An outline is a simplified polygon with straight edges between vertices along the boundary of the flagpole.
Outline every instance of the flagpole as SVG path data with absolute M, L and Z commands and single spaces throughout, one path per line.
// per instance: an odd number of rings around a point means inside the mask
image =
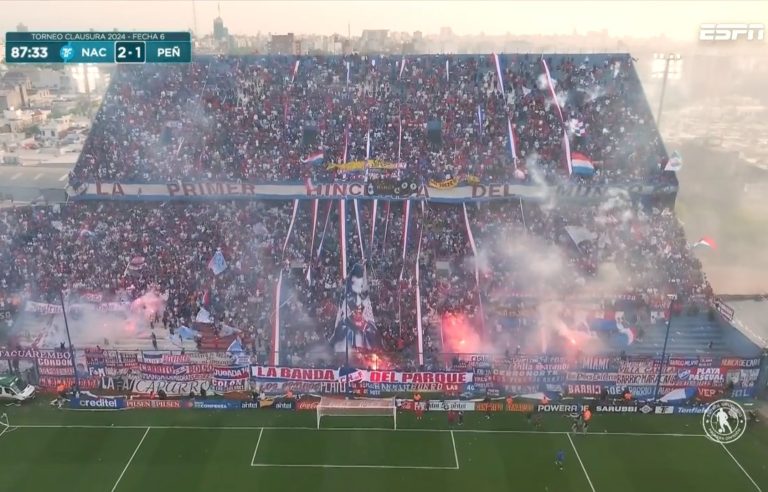
M 656 401 L 658 397 L 662 375 L 665 368 L 665 364 L 666 354 L 670 331 L 673 314 L 673 309 L 678 295 L 671 295 L 670 298 L 669 309 L 669 313 L 666 325 L 666 331 L 659 369 L 655 387 L 653 400 Z
M 67 338 L 69 346 L 69 350 L 74 374 L 75 383 L 75 387 L 79 392 L 79 381 L 76 364 L 75 356 L 70 333 L 64 300 L 64 296 L 63 289 L 59 291 L 62 310 Z
M 522 219 L 525 231 L 528 232 L 527 226 L 526 224 L 524 211 L 522 197 L 519 197 L 519 203 Z

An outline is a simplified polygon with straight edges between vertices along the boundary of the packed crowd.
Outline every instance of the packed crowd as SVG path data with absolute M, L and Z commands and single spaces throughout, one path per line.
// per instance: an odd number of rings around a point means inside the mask
M 257 182 L 350 179 L 355 172 L 335 168 L 331 165 L 376 160 L 395 165 L 396 170 L 374 172 L 403 174 L 438 179 L 470 176 L 490 183 L 527 178 L 534 167 L 551 182 L 568 175 L 564 159 L 563 132 L 568 131 L 571 151 L 587 155 L 596 165 L 596 182 L 620 182 L 639 179 L 674 179 L 661 171 L 665 153 L 628 55 L 554 55 L 546 58 L 554 88 L 548 83 L 542 58 L 534 55 L 499 55 L 500 83 L 494 57 L 425 55 L 404 57 L 203 57 L 186 66 L 143 65 L 119 67 L 70 181 L 74 187 L 91 181 L 163 182 L 179 180 L 245 180 Z M 438 123 L 442 141 L 430 141 L 427 126 Z M 513 125 L 515 161 L 510 144 L 508 120 Z M 555 91 L 562 113 L 555 106 L 551 89 Z M 311 162 L 308 158 L 319 153 L 323 156 Z
M 284 272 L 279 294 L 281 363 L 308 364 L 333 356 L 328 344 L 338 327 L 339 304 L 350 289 L 342 277 L 340 201 L 319 201 L 314 224 L 313 200 L 298 201 L 294 226 L 290 228 L 294 201 L 140 204 L 79 202 L 54 207 L 21 207 L 0 211 L 0 292 L 3 298 L 19 292 L 28 300 L 56 303 L 60 290 L 138 297 L 152 289 L 169 295 L 162 325 L 170 329 L 192 325 L 201 306 L 212 313 L 215 327 L 225 324 L 243 330 L 249 350 L 266 355 L 272 348 L 278 278 Z M 364 271 L 365 281 L 363 296 L 371 301 L 373 323 L 378 334 L 377 348 L 386 352 L 414 355 L 417 343 L 416 261 L 418 265 L 424 352 L 430 354 L 458 347 L 444 347 L 441 325 L 446 316 L 457 315 L 488 341 L 502 340 L 509 351 L 517 344 L 501 324 L 513 300 L 522 297 L 567 300 L 572 293 L 589 291 L 596 296 L 633 292 L 654 305 L 667 294 L 712 296 L 711 290 L 674 214 L 656 209 L 638 210 L 624 203 L 589 210 L 561 208 L 549 210 L 517 201 L 460 205 L 411 204 L 406 222 L 405 202 L 379 202 L 375 217 L 372 201 L 361 201 L 356 212 L 351 199 L 346 206 L 345 240 L 347 271 Z M 222 251 L 228 267 L 218 276 L 207 266 L 218 247 Z M 591 233 L 587 240 L 565 232 L 576 226 Z M 477 263 L 465 222 L 465 212 L 476 247 Z

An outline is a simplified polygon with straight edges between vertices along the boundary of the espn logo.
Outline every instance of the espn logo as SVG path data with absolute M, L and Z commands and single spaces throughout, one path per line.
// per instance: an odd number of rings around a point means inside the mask
M 765 24 L 759 24 L 733 23 L 728 24 L 725 23 L 721 24 L 701 24 L 699 31 L 699 41 L 736 41 L 740 39 L 745 39 L 748 41 L 763 41 L 765 33 Z

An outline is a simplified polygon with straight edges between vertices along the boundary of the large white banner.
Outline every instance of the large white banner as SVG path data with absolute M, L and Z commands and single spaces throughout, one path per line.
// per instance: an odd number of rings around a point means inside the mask
M 175 200 L 248 198 L 246 199 L 301 199 L 314 198 L 337 199 L 347 198 L 374 199 L 383 197 L 369 195 L 363 182 L 313 183 L 308 181 L 304 184 L 261 184 L 226 182 L 147 184 L 101 183 L 87 183 L 76 189 L 68 188 L 67 192 L 73 199 Z M 554 187 L 536 184 L 513 183 L 466 184 L 449 188 L 436 188 L 422 184 L 410 198 L 385 197 L 389 199 L 421 199 L 439 202 L 456 202 L 513 198 L 520 198 L 528 200 L 543 200 L 555 197 L 567 200 L 600 200 L 619 195 L 650 195 L 676 193 L 677 186 L 636 183 L 620 187 L 597 185 L 581 185 L 565 184 Z
M 338 369 L 311 369 L 269 366 L 251 366 L 251 377 L 261 380 L 311 381 L 318 382 L 332 382 L 341 381 L 346 382 L 397 383 L 437 383 L 458 384 L 471 383 L 473 379 L 473 372 L 404 372 L 375 370 L 371 371 L 365 370 L 357 370 L 348 374 L 341 374 Z
M 211 379 L 187 381 L 170 381 L 156 380 L 130 379 L 128 386 L 132 393 L 137 394 L 148 395 L 152 393 L 156 394 L 161 390 L 165 392 L 168 396 L 186 396 L 193 392 L 198 396 L 203 388 L 208 392 L 212 392 L 212 384 Z
M 118 312 L 127 310 L 130 306 L 130 304 L 113 302 L 105 302 L 107 303 L 89 304 L 72 304 L 67 307 L 68 310 L 81 310 L 91 308 L 103 312 Z M 24 311 L 40 314 L 62 314 L 62 308 L 60 304 L 55 304 L 43 303 L 31 301 L 26 301 Z

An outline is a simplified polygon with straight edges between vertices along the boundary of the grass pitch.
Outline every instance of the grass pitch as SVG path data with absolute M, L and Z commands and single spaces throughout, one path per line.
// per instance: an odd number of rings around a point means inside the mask
M 768 491 L 768 431 L 761 423 L 752 426 L 741 440 L 725 447 L 704 438 L 699 417 L 656 415 L 595 415 L 589 434 L 568 434 L 569 420 L 559 415 L 546 415 L 542 431 L 533 430 L 521 414 L 494 414 L 489 421 L 479 414 L 468 414 L 464 426 L 449 428 L 445 413 L 429 413 L 419 423 L 409 414 L 398 415 L 398 430 L 393 432 L 391 419 L 372 417 L 324 418 L 322 430 L 316 430 L 315 413 L 270 410 L 232 411 L 172 410 L 136 410 L 112 412 L 64 411 L 38 406 L 7 408 L 11 427 L 0 429 L 0 490 L 25 491 L 61 490 L 85 492 L 115 492 L 271 490 L 332 492 L 361 490 L 372 492 L 410 489 L 446 492 L 476 490 L 564 492 L 669 492 L 678 491 L 747 492 Z M 560 448 L 567 454 L 564 470 L 558 470 L 553 461 Z

